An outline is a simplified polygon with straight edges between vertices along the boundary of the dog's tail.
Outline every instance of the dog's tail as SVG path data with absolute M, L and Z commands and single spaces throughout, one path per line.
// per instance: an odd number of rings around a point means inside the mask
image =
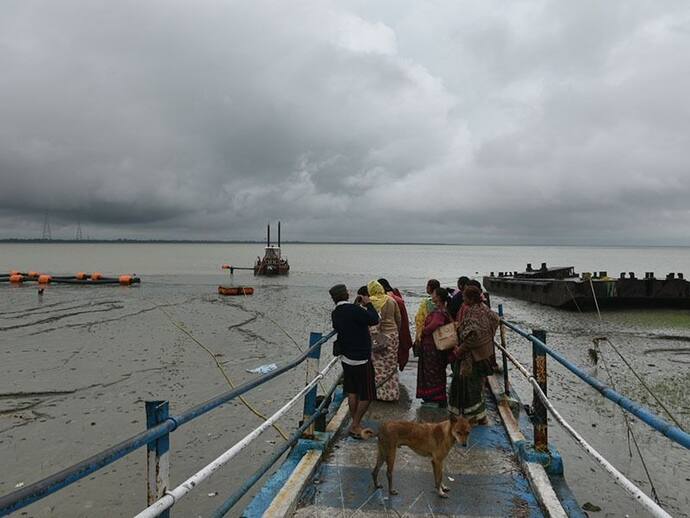
M 373 429 L 369 428 L 363 428 L 360 434 L 362 438 L 366 440 L 367 439 L 377 436 L 377 434 Z

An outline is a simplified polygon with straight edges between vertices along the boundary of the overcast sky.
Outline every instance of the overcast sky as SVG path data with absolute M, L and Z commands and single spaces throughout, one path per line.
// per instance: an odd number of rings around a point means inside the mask
M 74 238 L 78 219 L 91 238 L 262 239 L 267 221 L 283 220 L 284 239 L 338 241 L 597 244 L 690 244 L 690 2 L 682 1 L 350 1 L 57 1 L 5 0 L 0 17 L 0 237 L 41 237 L 44 215 L 49 212 L 53 237 Z

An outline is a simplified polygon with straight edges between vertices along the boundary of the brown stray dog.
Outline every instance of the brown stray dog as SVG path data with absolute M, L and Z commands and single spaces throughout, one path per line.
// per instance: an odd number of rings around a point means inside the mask
M 383 487 L 378 482 L 378 474 L 382 464 L 386 461 L 389 494 L 394 495 L 399 493 L 393 488 L 393 470 L 398 446 L 407 446 L 420 456 L 431 457 L 437 494 L 441 497 L 447 498 L 448 487 L 443 484 L 443 463 L 450 450 L 456 442 L 463 446 L 467 446 L 467 441 L 471 428 L 470 422 L 463 417 L 458 418 L 452 415 L 449 419 L 438 423 L 422 423 L 406 421 L 387 421 L 381 425 L 378 434 L 369 429 L 362 430 L 362 436 L 366 438 L 378 435 L 378 454 L 375 468 L 372 473 L 374 484 L 377 489 Z

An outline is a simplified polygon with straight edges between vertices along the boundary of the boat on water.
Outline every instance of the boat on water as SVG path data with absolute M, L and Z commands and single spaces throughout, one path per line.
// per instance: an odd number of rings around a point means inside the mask
M 281 256 L 281 225 L 278 221 L 278 238 L 277 245 L 271 245 L 270 232 L 270 223 L 267 227 L 267 246 L 265 247 L 264 258 L 257 257 L 254 267 L 254 275 L 261 275 L 269 276 L 278 275 L 288 275 L 290 268 L 287 258 Z
M 519 299 L 564 309 L 594 309 L 598 306 L 614 308 L 630 307 L 651 308 L 690 308 L 690 282 L 684 278 L 683 273 L 669 273 L 663 279 L 656 278 L 654 272 L 646 272 L 644 278 L 637 278 L 635 272 L 621 272 L 618 277 L 609 277 L 606 271 L 577 274 L 573 266 L 557 267 L 548 267 L 546 263 L 542 263 L 540 268 L 535 269 L 528 263 L 525 272 L 500 272 L 483 277 L 484 288 L 490 293 Z

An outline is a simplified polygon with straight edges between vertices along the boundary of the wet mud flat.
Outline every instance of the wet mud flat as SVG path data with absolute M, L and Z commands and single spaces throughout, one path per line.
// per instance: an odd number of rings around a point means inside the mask
M 234 385 L 258 376 L 245 371 L 260 365 L 290 360 L 306 347 L 308 332 L 304 319 L 297 322 L 289 309 L 279 312 L 285 287 L 266 285 L 253 298 L 227 299 L 215 294 L 213 279 L 199 279 L 191 285 L 181 285 L 173 279 L 162 279 L 138 288 L 107 287 L 103 288 L 50 286 L 40 300 L 35 289 L 5 289 L 0 315 L 0 493 L 4 494 L 55 472 L 145 429 L 144 400 L 168 399 L 173 415 L 230 388 L 219 364 Z M 145 447 L 75 484 L 16 513 L 23 516 L 129 516 L 146 507 Z M 238 399 L 182 427 L 171 435 L 171 482 L 175 486 L 262 423 Z M 211 512 L 283 437 L 271 428 L 227 468 L 175 508 L 184 517 Z M 301 368 L 247 394 L 247 400 L 260 412 L 269 416 L 303 386 L 306 376 Z M 286 433 L 297 425 L 298 410 L 279 423 Z M 312 329 L 323 329 L 323 315 L 317 315 Z M 189 337 L 180 327 L 190 333 L 199 343 Z

